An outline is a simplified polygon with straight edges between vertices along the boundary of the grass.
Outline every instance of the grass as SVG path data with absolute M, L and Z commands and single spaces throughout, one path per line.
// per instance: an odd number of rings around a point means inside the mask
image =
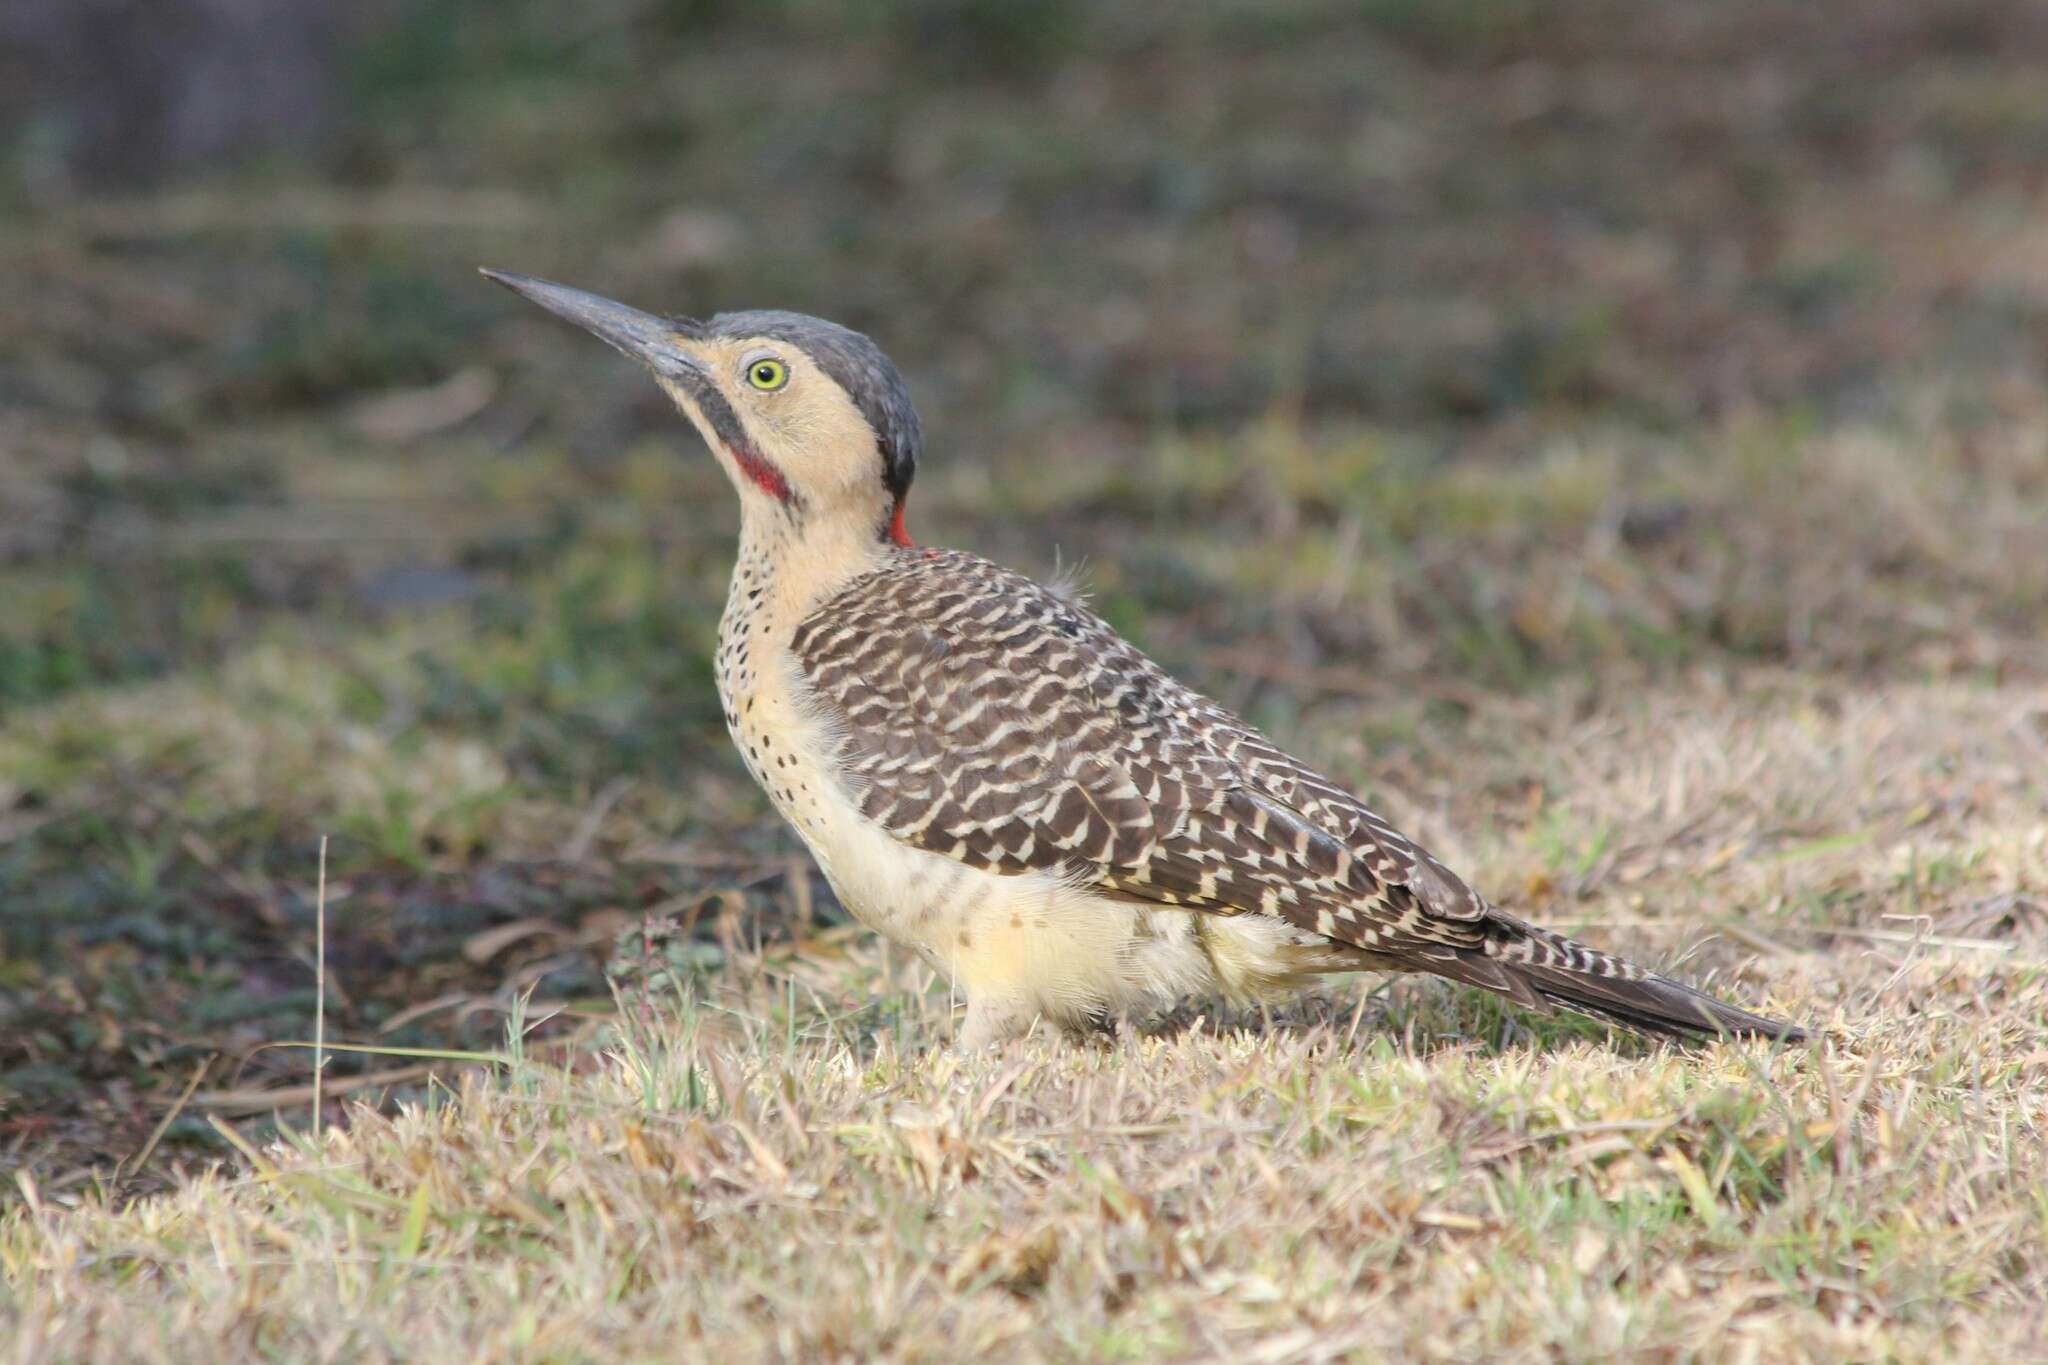
M 256 635 L 164 677 L 74 686 L 0 720 L 0 767 L 12 785 L 7 958 L 49 966 L 14 1018 L 6 1109 L 17 1188 L 0 1220 L 0 1311 L 28 1358 L 168 1354 L 201 1337 L 254 1357 L 466 1352 L 551 1359 L 664 1354 L 1117 1357 L 1734 1354 L 1762 1359 L 2008 1356 L 2038 1342 L 2048 1214 L 2048 972 L 2048 703 L 2036 633 L 2044 586 L 2026 540 L 2044 492 L 2032 414 L 1962 446 L 1942 405 L 1877 423 L 1747 419 L 1670 442 L 1586 428 L 1514 462 L 1428 459 L 1392 434 L 1260 424 L 1232 438 L 1162 439 L 1142 463 L 1164 520 L 1110 468 L 1036 493 L 1109 611 L 1179 668 L 1352 781 L 1490 893 L 1537 919 L 1681 970 L 1826 1034 L 1817 1052 L 1661 1052 L 1429 982 L 1344 982 L 1264 1012 L 1198 1003 L 1095 1049 L 1038 1041 L 992 1058 L 950 1052 L 956 1001 L 844 923 L 727 751 L 703 668 L 726 547 L 674 531 L 678 501 L 720 490 L 667 455 L 574 475 L 549 453 L 449 468 L 477 544 L 496 544 L 550 482 L 582 488 L 584 516 L 478 568 L 460 599 Z M 327 1033 L 331 1050 L 318 1140 L 307 1051 L 267 1045 L 313 1036 L 319 834 L 330 831 Z M 978 476 L 936 464 L 920 510 L 1000 552 L 1007 526 Z M 341 475 L 376 486 L 378 456 L 310 447 L 275 473 L 288 501 Z M 1186 534 L 1241 519 L 1265 537 Z
M 1037 1040 L 990 1057 L 948 1050 L 957 1008 L 941 985 L 848 926 L 777 917 L 737 894 L 700 909 L 709 937 L 624 926 L 610 963 L 616 1000 L 512 1001 L 501 1067 L 456 1066 L 394 1107 L 352 1106 L 316 1141 L 304 1108 L 284 1112 L 266 1142 L 233 1135 L 226 1164 L 187 1164 L 163 1194 L 137 1201 L 99 1180 L 46 1190 L 31 1173 L 0 1229 L 0 1300 L 31 1355 L 172 1354 L 197 1335 L 264 1356 L 456 1353 L 559 1359 L 672 1352 L 953 1358 L 979 1351 L 1081 1359 L 1221 1354 L 1503 1356 L 1753 1353 L 1760 1359 L 1990 1357 L 2038 1340 L 2048 1192 L 2048 978 L 2039 953 L 2048 770 L 2014 755 L 2041 692 L 1968 680 L 1846 689 L 1779 669 L 1688 681 L 1588 713 L 1568 687 L 1485 700 L 1449 740 L 1423 735 L 1385 805 L 1487 885 L 1545 920 L 1684 968 L 1827 1035 L 1816 1051 L 1660 1051 L 1427 982 L 1345 984 L 1267 1012 L 1200 1005 L 1096 1047 Z
M 265 163 L 195 167 L 146 192 L 67 190 L 48 161 L 63 129 L 0 130 L 0 160 L 28 168 L 0 205 L 0 1009 L 0 1339 L 20 1358 L 674 1357 L 2025 1359 L 2042 1353 L 2048 1241 L 2048 409 L 2039 362 L 2043 84 L 2024 7 L 1894 6 L 1843 49 L 1833 20 L 1778 6 L 1414 5 L 1038 6 L 1029 20 L 964 0 L 861 9 L 599 0 L 566 29 L 552 6 L 417 0 L 349 26 L 332 139 Z M 799 306 L 869 328 L 905 363 L 931 435 L 911 527 L 1043 576 L 1076 566 L 1097 607 L 1173 669 L 1345 780 L 1505 905 L 1817 1028 L 1816 1050 L 1667 1052 L 1427 981 L 1345 980 L 1261 1011 L 1198 1001 L 1104 1043 L 957 1056 L 945 986 L 855 930 L 729 752 L 708 665 L 733 540 L 728 490 L 640 374 L 476 281 L 477 263 L 541 271 L 654 307 Z
M 950 1359 L 1003 1352 L 1054 1358 L 1688 1355 L 1702 1350 L 1767 1358 L 1957 1358 L 2018 1349 L 2036 1338 L 2048 1214 L 2041 1201 L 2043 974 L 1996 960 L 1800 961 L 1754 974 L 1778 1007 L 1830 1024 L 1838 1041 L 1815 1054 L 1643 1052 L 1547 1029 L 1532 1038 L 1473 998 L 1399 985 L 1362 1005 L 1325 997 L 1263 1017 L 1199 1015 L 1092 1050 L 1033 1041 L 1001 1055 L 966 1057 L 924 1045 L 949 1022 L 943 995 L 891 977 L 872 946 L 841 941 L 823 966 L 796 949 L 734 959 L 705 998 L 685 986 L 650 988 L 628 1000 L 588 1052 L 526 1053 L 498 1074 L 469 1074 L 391 1112 L 359 1107 L 319 1142 L 299 1126 L 160 1197 L 124 1208 L 102 1196 L 27 1199 L 0 1231 L 15 1336 L 35 1355 L 170 1354 L 201 1336 L 261 1356 L 466 1354 L 557 1359 L 697 1353 Z M 894 1012 L 874 1003 L 875 988 L 910 993 Z

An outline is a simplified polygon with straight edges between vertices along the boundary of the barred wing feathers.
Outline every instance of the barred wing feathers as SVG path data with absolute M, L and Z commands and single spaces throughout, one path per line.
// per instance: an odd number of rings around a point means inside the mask
M 994 873 L 1055 872 L 1117 896 L 1223 915 L 1268 914 L 1358 951 L 1361 966 L 1426 970 L 1501 992 L 1536 1009 L 1555 1002 L 1659 1033 L 1784 1032 L 1780 1026 L 1492 908 L 1443 865 L 1342 788 L 1291 758 L 1236 717 L 1177 682 L 1085 608 L 975 555 L 907 549 L 821 606 L 796 629 L 792 648 L 816 698 L 841 735 L 839 763 L 860 810 L 900 840 Z

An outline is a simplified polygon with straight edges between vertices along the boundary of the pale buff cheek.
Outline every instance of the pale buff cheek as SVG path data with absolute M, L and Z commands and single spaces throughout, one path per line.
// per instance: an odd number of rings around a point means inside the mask
M 785 392 L 755 396 L 744 417 L 766 453 L 813 502 L 844 498 L 874 501 L 879 469 L 874 431 L 848 399 L 822 376 L 810 371 L 796 374 Z
M 814 493 L 846 479 L 847 467 L 875 450 L 875 435 L 850 398 L 801 351 L 783 344 L 743 339 L 730 339 L 703 343 L 697 352 L 763 454 L 771 458 L 800 486 Z M 783 388 L 767 391 L 755 390 L 742 374 L 747 359 L 765 352 L 785 363 L 790 376 Z M 666 381 L 663 386 L 688 409 L 687 395 Z

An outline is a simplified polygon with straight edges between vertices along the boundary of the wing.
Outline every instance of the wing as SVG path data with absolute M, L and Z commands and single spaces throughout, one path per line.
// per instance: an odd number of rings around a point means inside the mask
M 1480 946 L 1488 906 L 1443 866 L 1340 787 L 1300 764 L 1231 714 L 1179 684 L 1085 608 L 972 555 L 918 550 L 852 585 L 801 623 L 792 645 L 825 720 L 842 735 L 840 758 L 859 808 L 901 840 L 995 873 L 1056 872 L 1115 895 L 1223 914 L 1266 913 L 1361 949 L 1437 958 Z

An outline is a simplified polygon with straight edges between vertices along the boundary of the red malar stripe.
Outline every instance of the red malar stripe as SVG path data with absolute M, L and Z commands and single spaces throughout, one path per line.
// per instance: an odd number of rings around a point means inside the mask
M 792 495 L 787 479 L 779 468 L 765 457 L 748 447 L 736 444 L 730 447 L 736 465 L 756 486 L 783 503 L 789 503 Z
M 899 498 L 895 504 L 892 518 L 887 537 L 897 545 L 908 548 L 914 548 L 916 544 L 907 530 L 905 519 L 905 502 Z

